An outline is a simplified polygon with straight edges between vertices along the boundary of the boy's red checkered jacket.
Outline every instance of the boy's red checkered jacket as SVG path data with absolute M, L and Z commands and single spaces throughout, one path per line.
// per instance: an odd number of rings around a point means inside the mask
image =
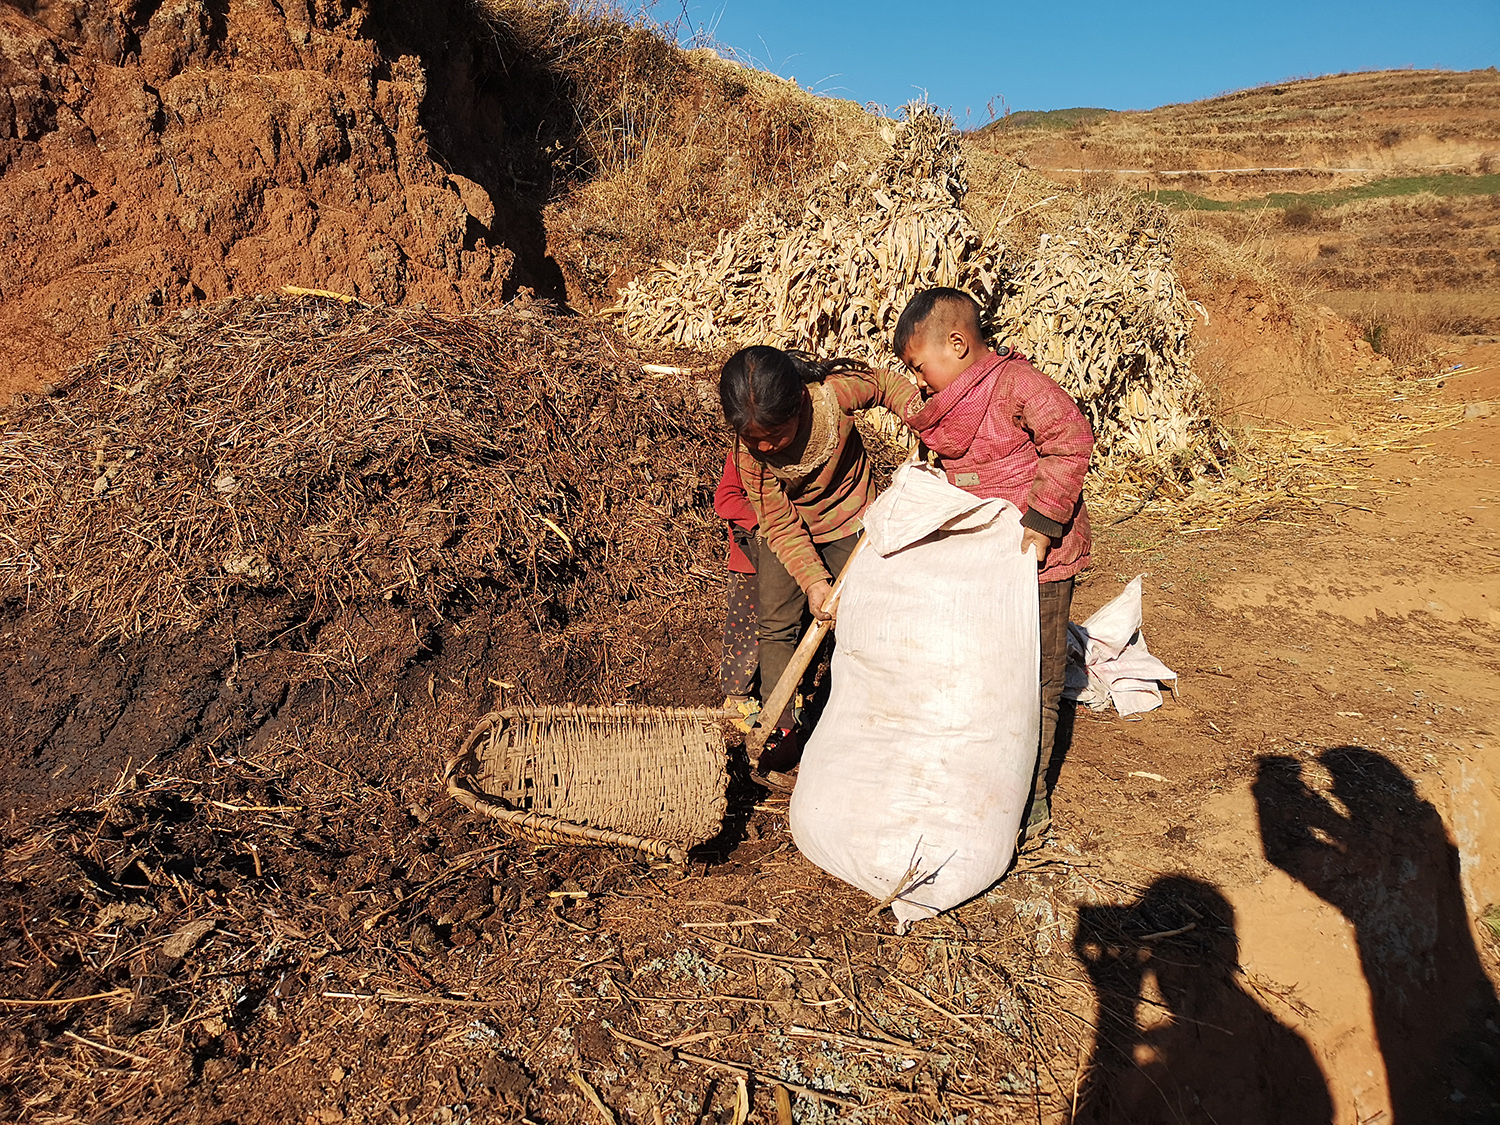
M 1018 353 L 1005 347 L 973 364 L 945 389 L 932 396 L 907 422 L 937 456 L 951 483 L 982 497 L 1003 497 L 1022 508 L 1022 524 L 1049 536 L 1054 542 L 1038 577 L 1042 581 L 1059 581 L 1075 575 L 1090 562 L 1091 535 L 1082 490 L 1094 442 L 1091 426 L 1070 396 Z

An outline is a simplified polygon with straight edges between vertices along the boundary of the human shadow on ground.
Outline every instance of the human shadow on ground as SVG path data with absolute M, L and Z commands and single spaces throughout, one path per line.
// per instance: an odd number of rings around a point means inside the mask
M 1286 755 L 1262 758 L 1253 788 L 1266 859 L 1338 909 L 1354 927 L 1361 965 L 1370 991 L 1375 1031 L 1384 1061 L 1396 1125 L 1436 1121 L 1500 1121 L 1500 1006 L 1471 937 L 1461 886 L 1458 854 L 1435 807 L 1419 797 L 1410 778 L 1385 756 L 1361 746 L 1326 749 L 1317 759 L 1333 778 L 1328 796 L 1309 785 L 1302 761 Z
M 1333 1121 L 1333 1107 L 1320 1069 L 1304 1038 L 1266 1011 L 1238 982 L 1238 947 L 1233 908 L 1215 887 L 1185 876 L 1158 878 L 1135 903 L 1080 907 L 1074 946 L 1096 992 L 1098 1018 L 1094 1049 L 1079 1083 L 1074 1122 L 1150 1125 L 1154 1123 L 1213 1123 L 1217 1125 L 1260 1125 L 1267 1122 L 1308 1125 Z

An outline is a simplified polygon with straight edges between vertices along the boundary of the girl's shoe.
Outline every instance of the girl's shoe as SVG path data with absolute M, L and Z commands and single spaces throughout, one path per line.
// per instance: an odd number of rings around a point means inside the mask
M 723 710 L 732 717 L 731 721 L 734 727 L 746 734 L 757 724 L 761 710 L 759 701 L 749 696 L 727 696 L 724 703 Z
M 757 773 L 764 775 L 770 772 L 788 772 L 794 768 L 800 759 L 801 749 L 801 734 L 797 727 L 779 728 L 771 733 L 762 749 L 756 769 Z

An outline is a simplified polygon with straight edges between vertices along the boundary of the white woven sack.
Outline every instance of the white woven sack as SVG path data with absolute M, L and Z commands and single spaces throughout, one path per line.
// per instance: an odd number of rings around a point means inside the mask
M 891 904 L 901 933 L 916 919 L 931 917 L 988 889 L 1009 867 L 1035 764 L 1039 721 L 1039 645 L 1037 568 L 1033 553 L 1021 554 L 1020 510 L 1002 499 L 982 500 L 949 484 L 941 472 L 909 462 L 863 517 L 870 545 L 853 560 L 840 598 L 830 700 L 806 746 L 790 807 L 790 824 L 797 847 L 822 869 Z

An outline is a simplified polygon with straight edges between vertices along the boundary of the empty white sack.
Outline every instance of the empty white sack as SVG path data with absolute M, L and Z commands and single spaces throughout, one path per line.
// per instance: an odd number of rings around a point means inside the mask
M 1176 681 L 1178 675 L 1148 651 L 1143 634 L 1142 576 L 1136 576 L 1114 600 L 1091 615 L 1083 625 L 1069 622 L 1069 657 L 1064 697 L 1077 700 L 1097 711 L 1113 703 L 1122 717 L 1161 707 L 1160 681 Z

